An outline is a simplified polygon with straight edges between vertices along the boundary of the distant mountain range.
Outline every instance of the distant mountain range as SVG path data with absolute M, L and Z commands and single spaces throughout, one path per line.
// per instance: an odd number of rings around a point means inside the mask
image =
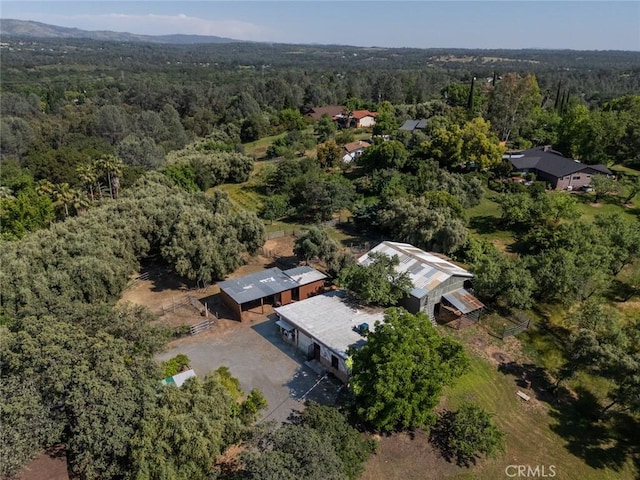
M 86 38 L 90 39 L 120 42 L 140 42 L 166 44 L 201 44 L 242 42 L 239 40 L 215 36 L 178 34 L 168 35 L 140 35 L 123 32 L 103 31 L 90 31 L 74 28 L 61 27 L 33 21 L 27 21 L 12 19 L 0 19 L 0 33 L 2 37 L 39 38 Z

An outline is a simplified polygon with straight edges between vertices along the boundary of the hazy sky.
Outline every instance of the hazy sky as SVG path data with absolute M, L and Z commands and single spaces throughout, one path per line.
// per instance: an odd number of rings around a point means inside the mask
M 515 48 L 597 49 L 640 50 L 640 5 L 639 1 L 442 1 L 334 1 L 312 0 L 286 1 L 164 1 L 160 0 L 148 1 L 3 1 L 0 5 L 0 16 L 92 30 L 109 30 L 142 34 L 171 34 L 176 33 L 214 35 L 250 40 L 295 43 L 328 43 L 364 46 L 406 47 Z

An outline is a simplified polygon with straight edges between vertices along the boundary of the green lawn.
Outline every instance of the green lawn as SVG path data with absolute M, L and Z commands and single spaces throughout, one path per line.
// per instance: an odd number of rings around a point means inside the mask
M 447 408 L 454 408 L 465 400 L 477 402 L 496 415 L 496 422 L 507 434 L 507 449 L 504 456 L 494 460 L 489 460 L 466 475 L 455 478 L 505 478 L 504 467 L 509 464 L 556 465 L 557 479 L 636 479 L 640 465 L 638 458 L 634 467 L 631 457 L 640 442 L 640 427 L 638 418 L 616 411 L 607 421 L 593 422 L 594 415 L 607 401 L 606 395 L 611 386 L 606 379 L 584 373 L 577 374 L 564 385 L 576 396 L 572 402 L 568 400 L 555 405 L 547 390 L 539 389 L 541 401 L 524 402 L 515 395 L 515 391 L 523 388 L 517 385 L 518 376 L 499 372 L 497 367 L 480 358 L 474 358 L 471 372 L 463 377 L 447 391 Z M 529 370 L 554 373 L 564 363 L 562 338 L 566 338 L 569 326 L 566 305 L 538 306 L 536 311 L 530 312 L 533 321 L 530 329 L 519 335 L 522 354 L 529 358 Z M 514 240 L 512 232 L 500 230 L 500 211 L 495 192 L 487 192 L 479 205 L 468 210 L 471 231 L 481 236 L 507 251 Z M 635 198 L 635 207 L 621 206 L 615 197 L 606 199 L 597 204 L 593 204 L 594 195 L 577 195 L 581 218 L 591 222 L 598 214 L 619 212 L 634 218 L 638 216 L 640 199 Z M 640 317 L 640 297 L 631 302 L 610 302 L 621 313 L 623 321 L 633 321 Z M 495 313 L 495 318 L 484 317 L 497 334 L 508 321 Z M 640 266 L 639 262 L 623 270 L 618 279 L 622 281 Z M 482 333 L 465 332 L 461 336 L 471 344 Z M 500 349 L 506 343 L 495 337 L 489 337 L 489 343 Z
M 621 165 L 616 165 L 612 167 L 609 169 L 615 173 L 622 173 L 626 175 L 636 176 L 640 175 L 640 171 Z
M 284 137 L 287 133 L 281 133 L 281 134 L 265 137 L 259 139 L 253 142 L 249 142 L 242 145 L 246 154 L 253 157 L 255 159 L 260 159 L 264 158 L 267 149 L 271 144 L 276 139 Z
M 513 232 L 506 230 L 502 230 L 499 223 L 501 216 L 501 212 L 499 204 L 495 201 L 497 194 L 491 191 L 487 191 L 479 204 L 467 210 L 471 232 L 476 233 L 494 244 L 503 251 L 508 251 L 509 246 L 515 242 L 515 238 Z
M 545 400 L 536 399 L 535 387 L 525 392 L 533 398 L 528 403 L 516 396 L 516 391 L 525 389 L 518 385 L 516 376 L 499 372 L 497 367 L 480 358 L 474 357 L 469 372 L 457 380 L 454 385 L 445 391 L 447 409 L 456 409 L 463 401 L 470 401 L 481 405 L 494 415 L 495 423 L 506 433 L 506 452 L 494 459 L 490 459 L 456 478 L 481 479 L 496 479 L 505 478 L 505 467 L 514 464 L 555 466 L 557 479 L 573 480 L 634 479 L 634 468 L 629 461 L 619 463 L 617 455 L 623 447 L 615 443 L 608 446 L 597 444 L 599 425 L 593 425 L 586 419 L 578 425 L 582 412 L 576 411 L 574 406 L 553 406 Z M 545 398 L 545 392 L 541 392 L 541 398 Z
M 595 200 L 595 195 L 591 194 L 580 195 L 578 206 L 582 219 L 589 221 L 593 221 L 596 216 L 600 214 L 606 214 L 619 212 L 632 218 L 638 219 L 638 206 L 640 203 L 640 198 L 636 197 L 632 203 L 633 205 L 635 202 L 635 208 L 623 206 L 616 202 L 616 198 L 611 198 L 600 200 L 598 204 L 593 203 Z

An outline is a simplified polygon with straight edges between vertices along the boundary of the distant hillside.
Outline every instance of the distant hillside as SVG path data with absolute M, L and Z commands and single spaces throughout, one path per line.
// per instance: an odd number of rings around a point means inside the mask
M 177 34 L 156 36 L 132 34 L 124 32 L 102 31 L 92 31 L 56 26 L 37 22 L 12 19 L 0 19 L 0 35 L 27 38 L 86 38 L 100 40 L 122 42 L 141 42 L 167 44 L 207 44 L 240 42 L 240 40 L 214 36 Z

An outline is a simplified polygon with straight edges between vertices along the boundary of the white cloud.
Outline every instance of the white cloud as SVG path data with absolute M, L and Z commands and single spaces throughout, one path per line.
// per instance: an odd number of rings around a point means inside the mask
M 235 20 L 211 20 L 188 16 L 186 14 L 166 15 L 151 14 L 141 15 L 121 14 L 113 13 L 108 14 L 50 15 L 40 19 L 32 18 L 34 20 L 62 26 L 80 28 L 86 30 L 106 30 L 151 35 L 180 34 L 212 35 L 244 40 L 267 41 L 277 41 L 279 36 L 277 32 L 267 27 L 248 22 Z

